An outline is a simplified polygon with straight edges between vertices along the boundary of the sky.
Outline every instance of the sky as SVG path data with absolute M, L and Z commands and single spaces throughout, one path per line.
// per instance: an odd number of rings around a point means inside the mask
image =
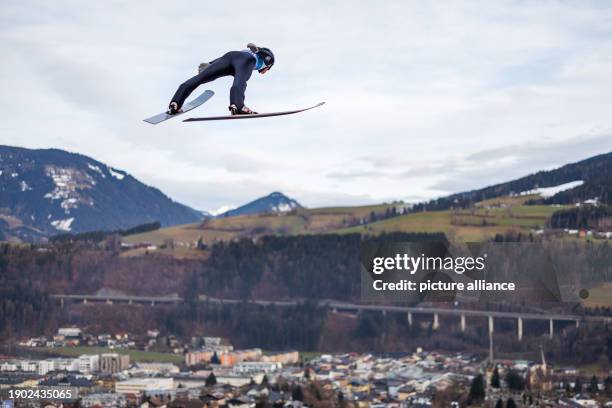
M 34 148 L 58 148 L 84 154 L 122 170 L 189 206 L 210 211 L 236 206 L 274 191 L 281 191 L 309 207 L 364 204 L 395 200 L 420 201 L 508 180 L 612 150 L 612 1 L 292 1 L 221 2 L 205 1 L 4 1 L 0 22 L 0 85 L 3 96 L 0 100 L 0 144 Z M 244 49 L 248 41 L 271 48 L 277 57 L 275 67 L 266 75 L 253 74 L 248 84 L 246 104 L 259 112 L 294 109 L 325 101 L 322 108 L 291 116 L 241 121 L 183 123 L 177 118 L 152 127 L 141 120 L 164 110 L 178 85 L 196 73 L 198 63 L 216 58 L 228 51 Z M 227 114 L 231 78 L 222 78 L 196 90 L 213 89 L 215 97 L 185 117 Z

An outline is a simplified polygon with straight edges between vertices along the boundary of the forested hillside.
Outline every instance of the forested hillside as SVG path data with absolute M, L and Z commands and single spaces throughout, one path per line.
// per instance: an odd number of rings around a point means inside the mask
M 359 250 L 362 241 L 381 241 L 445 240 L 444 234 L 416 234 L 396 233 L 374 237 L 363 237 L 357 234 L 337 235 L 319 235 L 288 237 L 266 237 L 256 242 L 246 239 L 228 243 L 220 242 L 205 252 L 207 256 L 199 259 L 179 259 L 159 254 L 151 254 L 138 257 L 123 257 L 113 244 L 107 246 L 82 242 L 70 243 L 59 242 L 42 246 L 1 244 L 0 251 L 0 310 L 4 311 L 0 333 L 47 327 L 53 320 L 41 316 L 55 316 L 55 306 L 45 295 L 57 293 L 92 294 L 103 288 L 134 295 L 158 295 L 179 294 L 190 302 L 199 294 L 242 299 L 252 298 L 278 300 L 287 299 L 327 299 L 351 300 L 359 297 Z
M 568 164 L 554 170 L 542 171 L 511 181 L 475 190 L 455 194 L 416 205 L 413 209 L 414 211 L 431 210 L 445 210 L 451 208 L 467 208 L 478 202 L 497 197 L 516 194 L 540 188 L 557 186 L 575 181 L 584 181 L 582 185 L 556 194 L 546 199 L 534 201 L 533 203 L 560 204 L 569 204 L 595 198 L 602 202 L 612 204 L 612 153 L 606 153 L 579 162 Z
M 551 217 L 549 225 L 553 228 L 580 229 L 589 229 L 601 231 L 612 231 L 612 206 L 604 205 L 597 206 L 591 205 L 582 205 L 584 206 L 575 207 L 555 212 Z

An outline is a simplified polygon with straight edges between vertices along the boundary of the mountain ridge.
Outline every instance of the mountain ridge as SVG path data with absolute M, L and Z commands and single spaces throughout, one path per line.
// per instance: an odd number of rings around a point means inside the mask
M 123 170 L 114 168 L 87 156 L 58 149 L 31 149 L 0 145 L 0 227 L 1 239 L 17 239 L 27 241 L 42 240 L 54 234 L 66 232 L 81 232 L 129 228 L 141 224 L 157 221 L 166 226 L 200 221 L 203 217 L 200 212 L 171 199 L 156 188 L 144 184 Z
M 249 215 L 263 213 L 271 213 L 278 214 L 288 212 L 298 208 L 302 208 L 301 204 L 295 200 L 278 191 L 276 191 L 264 196 L 256 199 L 234 209 L 229 210 L 217 216 L 218 217 L 231 217 L 241 215 Z
M 543 170 L 512 180 L 477 189 L 452 194 L 413 205 L 413 211 L 432 210 L 446 210 L 453 207 L 466 208 L 478 202 L 503 196 L 514 195 L 535 189 L 553 187 L 582 180 L 583 184 L 561 191 L 549 197 L 534 201 L 533 203 L 554 204 L 574 204 L 593 198 L 588 195 L 599 194 L 599 201 L 605 203 L 612 204 L 612 151 L 567 164 L 551 170 Z

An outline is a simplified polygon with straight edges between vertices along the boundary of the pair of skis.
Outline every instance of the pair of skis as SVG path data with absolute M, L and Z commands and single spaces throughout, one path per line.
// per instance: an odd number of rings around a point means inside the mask
M 267 117 L 288 115 L 303 112 L 323 105 L 326 102 L 322 102 L 318 104 L 304 109 L 267 113 L 263 113 L 243 115 L 233 115 L 189 118 L 182 121 L 184 122 L 207 121 L 224 120 L 247 119 Z M 174 115 L 170 115 L 164 112 L 146 119 L 143 121 L 154 125 L 175 117 L 179 116 L 194 109 L 208 101 L 215 93 L 211 90 L 206 90 L 198 97 L 183 105 L 182 111 Z

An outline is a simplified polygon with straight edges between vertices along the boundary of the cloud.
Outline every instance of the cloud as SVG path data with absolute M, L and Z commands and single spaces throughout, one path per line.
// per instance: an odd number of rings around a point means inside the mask
M 595 155 L 612 151 L 612 134 L 608 134 L 586 137 L 580 137 L 562 141 L 544 144 L 532 143 L 504 147 L 476 152 L 467 156 L 463 165 L 454 166 L 454 172 L 446 172 L 445 177 L 433 186 L 436 189 L 453 192 L 475 189 L 525 176 L 537 170 L 547 170 L 559 167 L 565 164 L 582 160 Z
M 0 84 L 5 96 L 0 101 L 3 119 L 0 129 L 2 143 L 30 147 L 55 147 L 83 153 L 121 169 L 195 208 L 214 209 L 226 205 L 237 205 L 278 189 L 309 205 L 359 204 L 408 197 L 419 199 L 476 187 L 610 150 L 604 136 L 612 132 L 608 95 L 612 85 L 612 5 L 601 1 L 540 3 L 461 1 L 451 3 L 391 1 L 375 5 L 367 2 L 269 1 L 222 3 L 150 1 L 146 6 L 133 2 L 84 3 L 76 0 L 19 2 L 6 0 L 0 20 Z M 259 111 L 287 109 L 327 101 L 324 107 L 295 116 L 221 123 L 183 123 L 177 119 L 152 127 L 141 119 L 163 110 L 179 83 L 194 74 L 198 64 L 253 41 L 274 49 L 278 63 L 268 75 L 253 75 L 247 90 L 247 104 Z M 230 79 L 224 78 L 206 85 L 217 94 L 192 115 L 227 113 Z

